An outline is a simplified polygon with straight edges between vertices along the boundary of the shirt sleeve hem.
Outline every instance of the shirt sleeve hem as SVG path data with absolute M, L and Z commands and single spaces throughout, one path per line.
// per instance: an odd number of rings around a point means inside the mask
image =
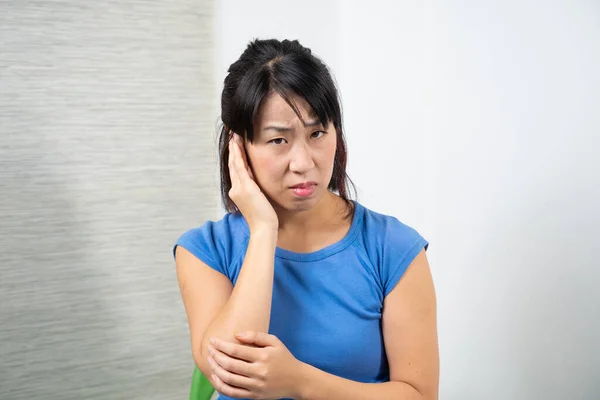
M 412 262 L 416 257 L 423 249 L 427 250 L 428 246 L 428 242 L 422 237 L 419 237 L 404 256 L 400 262 L 393 269 L 385 286 L 384 297 L 385 297 L 393 290 L 404 274 Z

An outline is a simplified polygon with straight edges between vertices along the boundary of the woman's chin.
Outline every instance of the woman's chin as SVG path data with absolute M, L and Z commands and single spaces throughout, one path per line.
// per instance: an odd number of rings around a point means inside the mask
M 322 195 L 318 195 L 317 191 L 310 196 L 302 197 L 293 195 L 291 196 L 282 196 L 274 201 L 272 199 L 270 204 L 273 204 L 276 209 L 287 212 L 298 212 L 307 211 L 313 208 L 319 201 Z

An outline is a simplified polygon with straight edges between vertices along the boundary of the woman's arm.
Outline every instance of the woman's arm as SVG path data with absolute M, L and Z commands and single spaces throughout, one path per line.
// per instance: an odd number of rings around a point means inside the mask
M 252 232 L 242 267 L 234 288 L 229 279 L 211 268 L 180 246 L 176 250 L 176 258 L 177 272 L 182 296 L 189 322 L 193 357 L 198 368 L 206 375 L 210 376 L 210 369 L 207 359 L 207 349 L 209 337 L 215 337 L 235 342 L 234 333 L 246 330 L 254 330 L 268 333 L 271 308 L 272 286 L 274 270 L 274 258 L 277 236 L 277 232 L 270 230 L 259 230 Z
M 390 382 L 369 384 L 352 381 L 329 374 L 307 364 L 302 364 L 298 385 L 301 399 L 354 400 L 386 399 L 403 400 L 438 400 L 439 364 L 435 291 L 425 251 L 421 251 L 396 286 L 385 299 L 382 320 L 382 326 L 386 352 L 390 369 Z
M 192 342 L 192 352 L 197 366 L 207 376 L 210 371 L 208 360 L 208 344 L 211 337 L 237 342 L 234 333 L 245 330 L 254 330 L 260 332 L 268 332 L 270 320 L 274 270 L 274 260 L 278 231 L 278 218 L 273 208 L 252 177 L 245 156 L 243 140 L 239 135 L 231 133 L 229 141 L 229 153 L 228 164 L 231 181 L 231 188 L 228 194 L 242 214 L 248 225 L 250 237 L 241 269 L 234 288 L 225 276 L 214 271 L 186 250 L 176 249 L 176 262 L 181 291 L 189 322 Z
M 437 399 L 437 397 L 426 397 L 411 385 L 405 382 L 363 383 L 350 380 L 330 374 L 307 364 L 303 364 L 304 370 L 302 376 L 303 383 L 301 385 L 299 400 L 343 400 L 370 400 L 374 399 L 387 400 L 422 400 Z
M 211 356 L 211 383 L 221 393 L 231 397 L 256 398 L 273 398 L 290 397 L 302 400 L 360 400 L 364 399 L 425 400 L 437 400 L 439 368 L 436 320 L 436 302 L 433 284 L 425 252 L 421 251 L 409 267 L 400 281 L 385 298 L 382 319 L 384 342 L 390 370 L 390 381 L 383 383 L 360 383 L 327 373 L 296 359 L 276 336 L 254 331 L 236 337 L 238 343 L 216 339 L 211 345 L 209 352 Z
M 228 301 L 204 333 L 203 350 L 206 350 L 209 337 L 216 337 L 235 342 L 234 333 L 248 330 L 254 330 L 260 332 L 268 332 L 270 319 L 273 287 L 274 267 L 274 259 L 277 237 L 277 231 L 264 230 L 251 233 L 250 239 L 244 260 L 235 286 Z

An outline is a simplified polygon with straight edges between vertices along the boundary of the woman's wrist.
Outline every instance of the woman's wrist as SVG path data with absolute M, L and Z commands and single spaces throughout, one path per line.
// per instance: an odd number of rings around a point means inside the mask
M 298 366 L 296 376 L 297 377 L 294 381 L 294 386 L 292 389 L 293 398 L 297 400 L 309 400 L 312 396 L 311 392 L 312 386 L 312 377 L 314 373 L 315 368 L 308 364 L 300 361 L 298 361 Z
M 266 225 L 259 226 L 250 228 L 250 241 L 256 241 L 260 243 L 266 242 L 271 243 L 276 246 L 278 235 L 278 229 L 275 227 L 273 227 Z

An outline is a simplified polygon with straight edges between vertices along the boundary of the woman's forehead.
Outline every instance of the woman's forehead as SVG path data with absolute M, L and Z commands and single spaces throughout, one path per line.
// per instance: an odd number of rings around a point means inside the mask
M 257 122 L 262 125 L 273 122 L 282 123 L 291 123 L 300 121 L 307 122 L 311 122 L 315 119 L 317 119 L 315 114 L 309 104 L 301 97 L 296 95 L 290 96 L 290 101 L 297 109 L 299 116 L 289 103 L 278 93 L 272 92 L 265 98 L 260 107 L 257 114 Z

